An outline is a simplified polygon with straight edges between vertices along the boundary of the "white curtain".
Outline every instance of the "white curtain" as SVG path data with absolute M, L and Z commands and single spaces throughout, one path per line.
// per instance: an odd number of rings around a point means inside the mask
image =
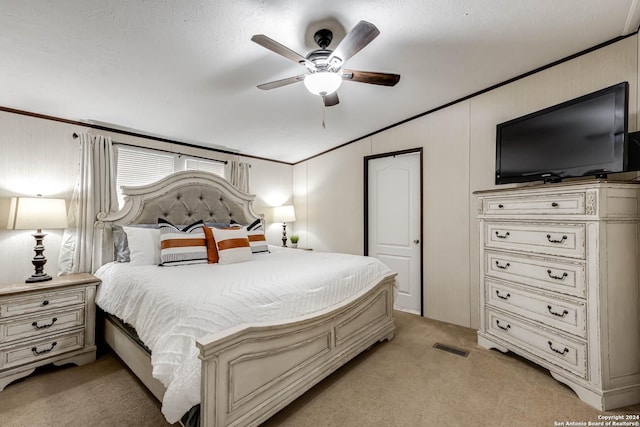
M 117 161 L 110 137 L 85 133 L 79 135 L 80 155 L 79 173 L 76 185 L 68 211 L 68 219 L 69 227 L 64 232 L 58 264 L 59 275 L 83 272 L 93 272 L 94 268 L 92 256 L 93 251 L 94 223 L 99 212 L 113 212 L 118 210 L 118 204 L 116 190 L 116 169 Z
M 231 163 L 229 182 L 234 186 L 241 191 L 245 193 L 250 193 L 250 169 L 251 165 L 249 163 L 236 161 L 231 161 Z

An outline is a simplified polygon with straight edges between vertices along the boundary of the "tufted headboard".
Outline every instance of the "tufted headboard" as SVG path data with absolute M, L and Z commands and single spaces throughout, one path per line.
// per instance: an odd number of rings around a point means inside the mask
M 240 224 L 248 224 L 264 216 L 254 213 L 252 206 L 254 196 L 239 191 L 223 178 L 207 172 L 195 171 L 178 172 L 152 184 L 138 187 L 122 187 L 126 202 L 120 211 L 113 213 L 98 213 L 95 225 L 93 256 L 94 271 L 102 265 L 114 260 L 113 225 L 145 224 L 156 224 L 159 217 L 178 225 L 187 225 L 199 220 L 209 223 L 228 223 L 232 220 Z

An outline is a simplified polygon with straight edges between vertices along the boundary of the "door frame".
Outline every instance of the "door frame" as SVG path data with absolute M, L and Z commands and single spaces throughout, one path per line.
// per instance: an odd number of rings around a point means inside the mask
M 368 246 L 369 242 L 368 229 L 369 223 L 368 194 L 369 184 L 368 179 L 369 161 L 380 158 L 391 157 L 407 154 L 419 153 L 419 181 L 420 195 L 419 202 L 420 228 L 419 232 L 420 246 L 420 302 L 420 316 L 424 317 L 424 263 L 423 256 L 424 247 L 423 224 L 424 220 L 423 209 L 423 147 L 415 148 L 396 151 L 367 156 L 364 157 L 364 255 L 368 257 Z

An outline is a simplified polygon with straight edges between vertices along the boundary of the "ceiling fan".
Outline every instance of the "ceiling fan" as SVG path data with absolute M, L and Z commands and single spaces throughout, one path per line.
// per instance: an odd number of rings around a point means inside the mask
M 367 45 L 380 34 L 376 26 L 366 21 L 360 21 L 345 37 L 333 51 L 328 49 L 333 37 L 332 31 L 325 29 L 321 29 L 314 34 L 314 40 L 320 48 L 312 51 L 304 57 L 263 34 L 255 35 L 250 40 L 280 55 L 305 67 L 308 73 L 258 85 L 259 89 L 268 90 L 303 81 L 309 91 L 322 97 L 325 106 L 332 106 L 340 103 L 336 91 L 340 86 L 343 80 L 387 86 L 394 86 L 400 79 L 400 75 L 396 74 L 351 70 L 342 68 L 345 62 Z

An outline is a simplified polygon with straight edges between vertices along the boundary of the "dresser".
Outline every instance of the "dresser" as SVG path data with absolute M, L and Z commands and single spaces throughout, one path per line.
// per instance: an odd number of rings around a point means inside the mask
M 640 184 L 599 181 L 550 184 L 477 192 L 480 233 L 480 328 L 478 332 L 478 344 L 482 347 L 514 352 L 548 369 L 553 377 L 571 387 L 582 400 L 600 410 L 608 410 L 640 402 L 640 217 Z
M 95 292 L 100 280 L 88 273 L 56 277 L 49 281 L 32 284 L 22 283 L 18 284 L 0 285 L 0 390 L 4 389 L 9 383 L 32 373 L 36 367 L 51 363 L 58 365 L 70 363 L 81 365 L 94 361 L 96 357 L 95 332 Z

